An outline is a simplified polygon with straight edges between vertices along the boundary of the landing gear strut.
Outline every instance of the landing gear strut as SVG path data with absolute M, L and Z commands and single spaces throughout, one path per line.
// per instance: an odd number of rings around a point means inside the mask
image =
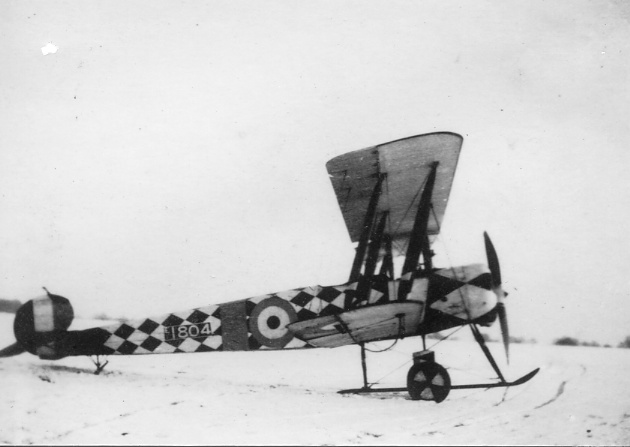
M 539 372 L 538 368 L 514 381 L 507 382 L 487 347 L 476 325 L 470 325 L 474 336 L 498 377 L 498 381 L 489 383 L 482 383 L 458 385 L 452 385 L 449 375 L 445 368 L 435 362 L 435 352 L 426 349 L 413 354 L 414 363 L 408 372 L 406 388 L 373 388 L 371 384 L 367 384 L 367 369 L 362 345 L 362 363 L 364 383 L 363 388 L 342 390 L 337 393 L 344 394 L 353 394 L 399 392 L 408 391 L 412 400 L 425 400 L 440 403 L 448 396 L 450 390 L 459 389 L 471 389 L 478 388 L 487 389 L 492 388 L 517 386 L 527 382 Z
M 413 354 L 413 359 L 414 363 L 410 369 L 407 376 L 407 388 L 373 388 L 367 382 L 367 371 L 363 349 L 362 351 L 362 363 L 364 378 L 364 387 L 357 389 L 350 389 L 338 391 L 341 394 L 361 394 L 368 393 L 401 392 L 408 391 L 412 400 L 421 400 L 441 402 L 448 396 L 451 388 L 450 376 L 444 367 L 435 362 L 435 355 L 433 351 L 424 350 Z

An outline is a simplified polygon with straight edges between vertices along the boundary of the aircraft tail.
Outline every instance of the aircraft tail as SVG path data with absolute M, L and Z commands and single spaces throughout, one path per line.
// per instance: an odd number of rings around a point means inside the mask
M 69 300 L 63 297 L 47 293 L 47 295 L 28 301 L 17 310 L 14 322 L 14 332 L 17 342 L 0 351 L 0 357 L 8 357 L 20 354 L 24 352 L 29 352 L 43 359 L 57 359 L 67 356 L 60 347 L 60 341 L 66 334 L 68 329 L 74 318 L 74 312 Z
M 0 351 L 0 358 L 9 357 L 13 356 L 18 355 L 26 351 L 19 342 L 15 342 L 15 343 L 1 350 Z

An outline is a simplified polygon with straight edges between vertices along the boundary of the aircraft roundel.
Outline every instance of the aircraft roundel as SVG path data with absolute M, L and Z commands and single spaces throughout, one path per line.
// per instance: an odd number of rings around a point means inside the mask
M 250 331 L 258 342 L 265 346 L 273 348 L 282 348 L 292 340 L 294 336 L 287 328 L 288 325 L 297 321 L 297 315 L 291 304 L 287 301 L 277 297 L 272 297 L 263 300 L 255 306 L 251 314 L 249 323 Z

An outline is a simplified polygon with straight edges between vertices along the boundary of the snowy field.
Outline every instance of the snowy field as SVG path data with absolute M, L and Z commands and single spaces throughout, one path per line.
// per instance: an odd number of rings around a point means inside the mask
M 29 354 L 0 360 L 0 417 L 0 444 L 291 444 L 311 445 L 410 444 L 418 445 L 477 444 L 630 445 L 630 350 L 540 345 L 511 345 L 511 365 L 507 368 L 498 343 L 490 344 L 508 379 L 514 379 L 539 366 L 542 371 L 527 384 L 509 389 L 453 391 L 443 403 L 410 401 L 407 394 L 338 395 L 336 390 L 361 386 L 360 354 L 358 347 L 276 352 L 186 354 L 156 356 L 112 357 L 103 374 L 95 377 L 90 359 L 84 357 L 45 362 Z M 459 340 L 441 342 L 436 348 L 437 361 L 447 367 L 454 384 L 488 381 L 493 375 L 482 354 L 463 329 L 458 334 Z M 381 386 L 403 386 L 412 351 L 419 350 L 420 339 L 400 341 L 390 352 L 368 355 L 370 382 L 384 376 Z M 0 347 L 13 343 L 12 315 L 0 314 Z M 374 348 L 385 347 L 388 343 L 370 345 Z

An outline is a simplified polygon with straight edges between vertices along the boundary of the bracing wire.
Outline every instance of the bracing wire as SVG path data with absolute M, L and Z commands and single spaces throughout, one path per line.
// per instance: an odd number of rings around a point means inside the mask
M 426 177 L 416 192 L 414 196 L 410 202 L 403 216 L 394 232 L 395 234 L 399 230 L 402 223 L 405 219 L 409 213 L 416 200 L 420 195 L 424 188 L 429 177 Z M 398 251 L 402 253 L 407 250 L 408 242 L 401 245 L 395 244 Z
M 371 385 L 377 384 L 381 382 L 384 379 L 400 369 L 405 366 L 411 362 L 411 360 L 408 360 L 403 363 L 385 375 L 373 382 L 371 382 Z
M 400 369 L 404 366 L 412 362 L 412 360 L 408 360 L 403 363 L 386 374 L 375 381 L 370 383 L 373 385 L 379 383 L 384 379 Z M 447 335 L 442 339 L 438 341 L 426 349 L 430 350 L 462 329 L 465 326 L 461 326 Z M 388 350 L 392 348 L 398 340 L 397 338 L 396 341 L 389 347 L 384 350 Z M 382 351 L 368 351 L 371 352 L 384 352 Z
M 450 333 L 448 334 L 443 338 L 439 340 L 435 343 L 427 348 L 427 350 L 431 350 L 432 349 L 436 346 L 442 342 L 446 340 L 462 329 L 465 326 L 461 326 L 459 327 Z
M 408 360 L 403 363 L 397 367 L 375 381 L 370 383 L 373 385 L 378 383 L 412 361 L 413 360 Z M 465 326 L 461 326 L 450 333 L 443 338 L 426 349 L 430 350 L 436 346 L 440 343 L 452 336 Z M 376 353 L 383 352 L 391 349 L 395 346 L 399 339 L 398 337 L 391 346 L 379 351 L 370 350 L 364 347 L 365 350 Z

